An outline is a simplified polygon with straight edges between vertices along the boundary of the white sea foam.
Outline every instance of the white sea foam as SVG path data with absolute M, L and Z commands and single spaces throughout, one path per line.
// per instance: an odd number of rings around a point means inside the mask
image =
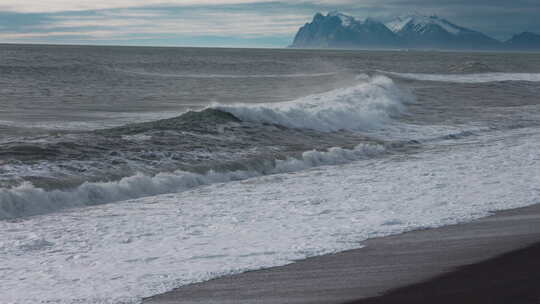
M 519 129 L 502 135 L 481 137 L 479 145 L 444 146 L 408 157 L 363 160 L 335 167 L 329 166 L 288 174 L 279 174 L 196 188 L 185 192 L 152 197 L 34 217 L 15 222 L 0 221 L 2 236 L 0 240 L 0 297 L 3 303 L 137 303 L 143 297 L 163 292 L 182 285 L 242 271 L 290 263 L 297 259 L 359 247 L 358 242 L 368 238 L 398 233 L 417 228 L 434 227 L 466 221 L 487 215 L 489 211 L 518 207 L 538 203 L 540 178 L 540 135 L 537 130 Z
M 9 189 L 0 189 L 0 219 L 6 219 L 24 216 L 47 213 L 71 207 L 79 207 L 107 203 L 153 195 L 183 191 L 198 186 L 243 179 L 262 175 L 296 171 L 318 166 L 341 164 L 383 153 L 385 147 L 375 144 L 362 144 L 352 149 L 332 148 L 327 151 L 306 151 L 298 158 L 291 158 L 273 161 L 265 160 L 255 169 L 247 171 L 240 171 L 218 172 L 211 171 L 205 174 L 201 174 L 179 171 L 168 173 L 161 173 L 154 176 L 139 174 L 111 182 L 87 182 L 72 190 L 56 190 L 48 191 L 38 188 L 27 182 L 17 187 Z
M 383 72 L 385 74 L 397 76 L 403 78 L 425 81 L 450 82 L 455 83 L 485 83 L 492 82 L 513 81 L 517 81 L 540 82 L 540 73 L 489 73 L 467 74 L 433 74 L 411 73 L 405 73 Z
M 46 191 L 27 183 L 11 189 L 0 189 L 0 219 L 4 219 L 46 213 L 66 208 L 100 204 L 153 195 L 182 191 L 197 186 L 248 178 L 261 175 L 306 169 L 315 166 L 349 162 L 373 153 L 374 149 L 379 152 L 383 148 L 361 145 L 353 150 L 335 148 L 325 152 L 305 152 L 300 159 L 278 160 L 274 162 L 265 161 L 255 170 L 250 171 L 216 172 L 212 171 L 204 175 L 186 172 L 161 173 L 154 176 L 139 174 L 113 182 L 85 183 L 74 190 L 58 190 Z M 386 76 L 366 77 L 358 77 L 359 84 L 353 87 L 336 90 L 283 103 L 248 105 L 216 105 L 215 108 L 229 112 L 243 120 L 264 123 L 273 123 L 296 128 L 309 128 L 324 131 L 334 131 L 342 129 L 357 130 L 365 130 L 382 127 L 393 115 L 403 112 L 403 102 L 412 100 L 413 96 L 400 89 Z
M 216 105 L 212 107 L 232 114 L 244 121 L 277 124 L 293 128 L 305 128 L 323 131 L 336 131 L 341 129 L 354 130 L 367 130 L 380 127 L 392 117 L 404 111 L 404 103 L 411 102 L 415 99 L 410 93 L 396 86 L 390 78 L 382 76 L 358 78 L 361 82 L 356 86 L 334 90 L 326 93 L 308 96 L 290 102 L 258 104 Z

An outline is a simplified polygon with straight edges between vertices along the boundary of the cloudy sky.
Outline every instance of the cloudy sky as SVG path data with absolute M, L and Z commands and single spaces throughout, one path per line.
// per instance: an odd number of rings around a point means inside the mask
M 499 39 L 507 39 L 514 33 L 525 31 L 540 32 L 540 0 L 300 0 L 278 1 L 256 0 L 0 0 L 0 43 L 64 43 L 87 44 L 186 46 L 223 46 L 280 47 L 288 45 L 299 27 L 310 20 L 315 13 L 339 10 L 361 19 L 370 16 L 386 21 L 393 16 L 416 12 L 426 14 L 436 14 L 463 26 L 478 30 Z

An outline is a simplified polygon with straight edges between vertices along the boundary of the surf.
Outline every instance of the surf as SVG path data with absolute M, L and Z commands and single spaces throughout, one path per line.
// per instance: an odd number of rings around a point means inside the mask
M 361 144 L 352 149 L 332 148 L 327 151 L 307 151 L 297 158 L 291 157 L 286 159 L 262 160 L 250 170 L 241 170 L 220 172 L 212 170 L 202 174 L 192 172 L 180 171 L 161 173 L 151 176 L 140 173 L 111 182 L 86 182 L 74 189 L 60 190 L 47 190 L 34 186 L 31 182 L 26 182 L 16 187 L 0 189 L 0 220 L 10 219 L 53 212 L 68 208 L 91 206 L 162 194 L 180 192 L 199 186 L 247 179 L 258 176 L 298 171 L 320 166 L 344 164 L 370 157 L 380 155 L 385 152 L 385 146 L 374 144 Z
M 342 130 L 350 130 L 355 131 L 368 130 L 383 126 L 388 121 L 404 112 L 406 103 L 415 102 L 412 94 L 397 86 L 390 78 L 380 75 L 370 77 L 364 75 L 359 77 L 367 79 L 355 86 L 331 91 L 321 94 L 307 96 L 291 102 L 242 105 L 214 105 L 212 108 L 227 112 L 244 121 L 282 125 L 290 128 L 311 129 L 326 132 Z
M 385 72 L 383 73 L 405 79 L 424 81 L 460 83 L 483 83 L 496 82 L 513 81 L 536 82 L 540 82 L 540 73 L 486 73 L 464 74 L 436 74 L 414 73 L 407 73 Z
M 135 151 L 142 149 L 143 155 L 134 154 L 129 167 L 135 165 L 134 161 L 145 155 L 151 158 L 136 166 L 145 166 L 144 162 L 152 163 L 156 156 L 161 163 L 173 157 L 150 151 L 149 141 L 155 136 L 165 135 L 164 140 L 183 141 L 185 135 L 195 138 L 204 138 L 203 142 L 194 141 L 182 155 L 190 154 L 182 168 L 190 165 L 188 160 L 200 158 L 196 146 L 227 136 L 241 136 L 235 132 L 224 134 L 225 128 L 252 129 L 257 134 L 264 134 L 265 125 L 279 126 L 273 131 L 265 131 L 276 136 L 294 133 L 291 129 L 312 130 L 319 132 L 334 132 L 342 130 L 358 131 L 379 128 L 405 110 L 405 103 L 413 99 L 411 95 L 396 86 L 390 78 L 382 76 L 360 78 L 356 86 L 338 89 L 321 94 L 312 95 L 288 102 L 260 104 L 213 105 L 200 111 L 191 111 L 174 118 L 130 125 L 91 132 L 87 141 L 91 141 L 95 147 L 86 151 L 73 151 L 82 145 L 66 143 L 64 138 L 56 139 L 59 142 L 35 143 L 39 155 L 27 156 L 33 163 L 45 155 L 41 151 L 52 151 L 42 165 L 27 166 L 19 163 L 7 167 L 18 168 L 31 175 L 37 168 L 41 171 L 51 170 L 55 171 L 84 166 L 84 172 L 88 171 L 96 153 L 104 153 L 104 157 L 130 143 Z M 142 171 L 114 180 L 104 177 L 102 181 L 86 181 L 77 186 L 58 189 L 47 189 L 37 186 L 28 180 L 18 185 L 0 189 L 0 219 L 9 219 L 58 211 L 66 208 L 81 207 L 108 203 L 142 197 L 183 191 L 198 186 L 246 179 L 257 176 L 302 170 L 318 166 L 342 164 L 384 153 L 385 146 L 374 141 L 370 143 L 357 143 L 356 147 L 333 146 L 322 149 L 282 152 L 272 152 L 273 141 L 266 143 L 270 150 L 248 159 L 234 161 L 244 165 L 236 167 L 219 160 L 223 152 L 216 151 L 215 161 L 207 156 L 201 158 L 218 163 L 203 170 L 188 171 L 180 169 L 150 174 Z M 247 133 L 248 145 L 256 149 L 262 149 L 260 140 Z M 88 160 L 62 162 L 74 152 L 81 156 L 88 155 Z M 101 151 L 114 143 L 116 137 L 127 142 L 115 147 L 112 151 Z M 5 146 L 4 154 L 13 156 L 19 146 Z M 310 132 L 307 139 L 327 136 Z M 205 167 L 204 163 L 198 164 L 193 163 L 194 167 Z M 223 145 L 221 138 L 215 145 Z M 85 135 L 81 133 L 73 139 Z M 56 174 L 65 175 L 62 171 Z M 71 175 L 77 172 L 66 172 Z M 120 173 L 111 172 L 114 176 Z

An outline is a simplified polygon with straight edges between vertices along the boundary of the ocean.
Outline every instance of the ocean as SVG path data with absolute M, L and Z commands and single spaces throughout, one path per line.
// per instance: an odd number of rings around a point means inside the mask
M 490 53 L 265 49 L 175 48 L 17 45 L 0 45 L 0 303 L 139 303 L 141 299 L 185 285 L 235 273 L 292 263 L 300 259 L 362 247 L 361 241 L 371 238 L 471 221 L 498 211 L 540 203 L 540 53 Z

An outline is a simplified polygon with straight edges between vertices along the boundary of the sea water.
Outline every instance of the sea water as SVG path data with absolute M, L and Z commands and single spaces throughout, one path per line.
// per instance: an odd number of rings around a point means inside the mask
M 243 271 L 287 264 L 299 259 L 361 247 L 363 240 L 412 230 L 466 222 L 497 211 L 539 203 L 540 191 L 540 54 L 267 50 L 50 46 L 0 46 L 0 299 L 2 303 L 138 303 L 143 298 L 188 284 Z

